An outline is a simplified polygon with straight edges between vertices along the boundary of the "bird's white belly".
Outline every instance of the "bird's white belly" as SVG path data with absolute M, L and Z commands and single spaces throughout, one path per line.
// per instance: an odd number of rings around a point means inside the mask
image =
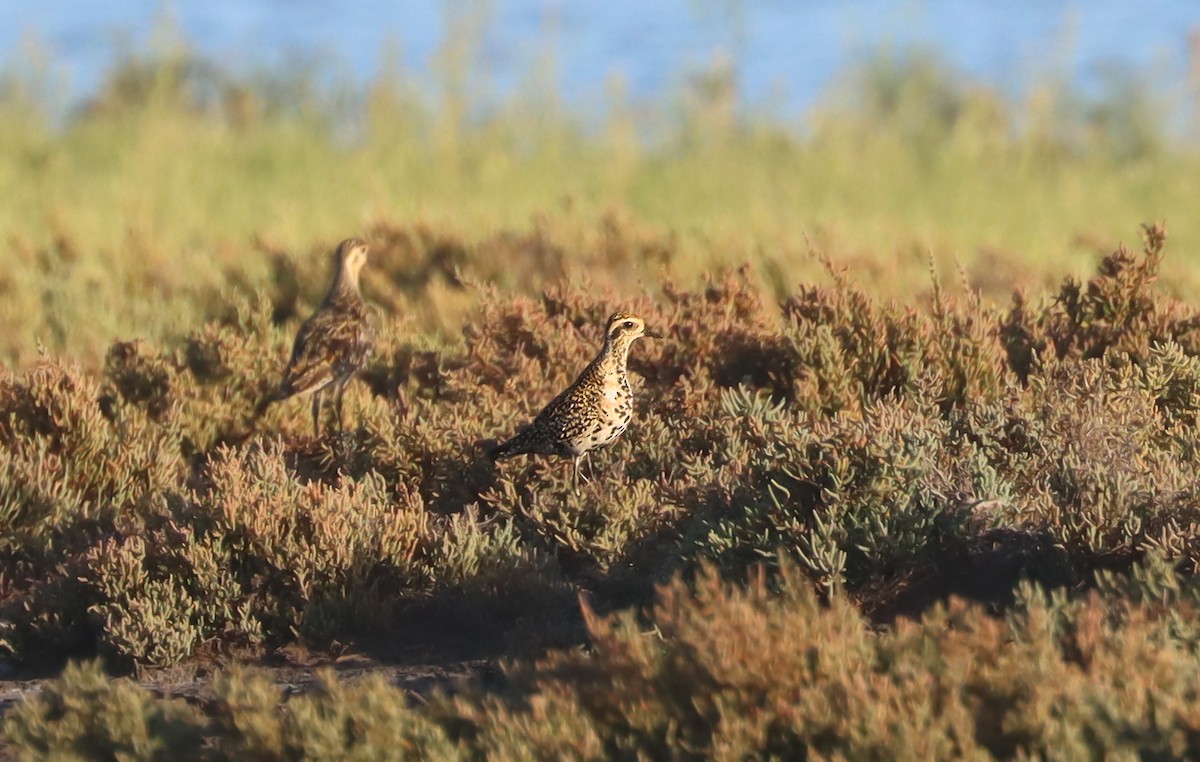
M 629 392 L 618 383 L 614 382 L 605 385 L 601 402 L 601 408 L 605 417 L 610 420 L 627 420 L 630 409 Z
M 600 404 L 601 412 L 600 419 L 590 433 L 588 445 L 595 446 L 609 444 L 625 430 L 630 420 L 631 414 L 631 403 L 629 393 L 618 383 L 610 383 L 605 386 Z

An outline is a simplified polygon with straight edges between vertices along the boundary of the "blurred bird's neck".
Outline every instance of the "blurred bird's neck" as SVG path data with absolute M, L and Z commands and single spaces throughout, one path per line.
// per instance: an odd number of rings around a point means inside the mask
M 361 295 L 358 276 L 344 267 L 339 267 L 337 274 L 326 299 L 327 303 L 350 300 L 351 301 L 360 299 Z

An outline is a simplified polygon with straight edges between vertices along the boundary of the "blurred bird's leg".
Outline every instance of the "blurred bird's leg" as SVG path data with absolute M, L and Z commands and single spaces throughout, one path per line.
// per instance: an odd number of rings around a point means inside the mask
M 579 463 L 583 456 L 581 455 L 573 458 L 573 471 L 572 486 L 574 494 L 579 495 Z
M 323 390 L 319 389 L 313 393 L 312 413 L 313 417 L 314 436 L 319 436 L 320 432 L 320 418 L 322 403 L 322 396 Z
M 340 433 L 343 429 L 343 398 L 347 381 L 344 381 L 337 384 L 334 401 L 335 410 L 337 422 L 337 428 Z

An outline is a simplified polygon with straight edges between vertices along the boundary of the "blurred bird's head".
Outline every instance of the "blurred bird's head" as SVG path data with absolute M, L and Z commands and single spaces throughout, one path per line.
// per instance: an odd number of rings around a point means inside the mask
M 342 241 L 337 248 L 337 254 L 338 266 L 342 274 L 349 277 L 352 282 L 357 282 L 361 270 L 366 262 L 369 250 L 368 244 L 360 238 L 349 238 Z

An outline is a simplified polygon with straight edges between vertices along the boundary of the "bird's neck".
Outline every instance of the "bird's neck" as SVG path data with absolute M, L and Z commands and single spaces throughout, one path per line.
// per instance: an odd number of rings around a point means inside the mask
M 622 336 L 617 338 L 608 337 L 595 362 L 599 369 L 604 372 L 614 372 L 624 374 L 627 369 L 628 358 L 632 343 L 632 339 Z
M 357 274 L 350 271 L 345 267 L 340 266 L 326 299 L 326 304 L 342 301 L 354 301 L 362 298 Z

